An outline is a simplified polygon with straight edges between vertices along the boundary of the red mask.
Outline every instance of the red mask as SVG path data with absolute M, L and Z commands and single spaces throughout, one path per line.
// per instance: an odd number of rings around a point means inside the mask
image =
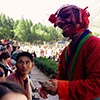
M 89 13 L 85 10 L 87 9 L 82 9 L 76 6 L 72 5 L 63 5 L 63 6 L 59 8 L 55 14 L 53 14 L 49 17 L 49 21 L 53 23 L 55 27 L 57 26 L 63 30 L 63 33 L 64 37 L 70 37 L 76 33 L 79 33 L 77 32 L 84 28 L 87 28 L 89 23 L 88 16 L 89 18 Z M 75 27 L 77 26 L 78 23 L 79 25 L 79 27 Z

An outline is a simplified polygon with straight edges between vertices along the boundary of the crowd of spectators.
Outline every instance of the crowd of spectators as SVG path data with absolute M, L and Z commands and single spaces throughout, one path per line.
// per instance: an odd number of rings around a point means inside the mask
M 15 73 L 16 73 L 17 73 L 19 68 L 19 67 L 22 68 L 22 67 L 24 68 L 19 70 L 20 71 L 22 72 L 20 72 L 19 73 L 23 72 L 26 76 L 25 81 L 26 79 L 27 81 L 27 86 L 29 85 L 29 87 L 32 86 L 32 91 L 36 92 L 35 91 L 35 88 L 33 82 L 32 84 L 31 78 L 29 74 L 31 72 L 31 68 L 27 73 L 27 76 L 25 73 L 27 72 L 25 72 L 26 68 L 23 66 L 26 66 L 26 64 L 28 69 L 29 65 L 26 60 L 29 60 L 31 63 L 30 67 L 32 65 L 33 67 L 31 60 L 32 62 L 33 60 L 31 59 L 30 61 L 30 58 L 31 57 L 27 56 L 27 53 L 31 54 L 34 60 L 34 57 L 44 57 L 55 60 L 56 61 L 58 61 L 58 57 L 61 52 L 62 52 L 64 45 L 67 45 L 65 44 L 50 44 L 38 45 L 40 44 L 36 45 L 31 45 L 31 46 L 26 44 L 18 46 L 19 45 L 13 45 L 11 41 L 7 40 L 5 40 L 5 39 L 0 41 L 0 80 L 2 82 L 1 80 L 5 80 L 8 79 L 12 81 L 12 80 L 8 78 Z M 23 53 L 21 52 L 25 52 L 25 55 L 22 54 L 20 58 L 21 62 L 22 60 L 26 63 L 23 63 L 23 65 L 16 61 L 17 57 L 20 53 Z M 26 81 L 24 82 L 24 79 L 22 78 L 21 79 L 21 80 L 17 82 L 21 84 L 20 85 L 25 88 L 26 92 L 28 92 L 26 88 L 24 84 L 25 82 L 26 85 Z M 34 94 L 31 95 L 33 95 L 32 98 L 30 98 L 31 96 L 28 96 L 28 100 L 32 100 L 32 99 L 39 100 L 39 98 L 35 96 L 34 95 Z M 19 77 L 20 76 L 21 77 L 23 76 L 19 74 L 17 75 L 19 75 L 17 78 L 19 79 Z M 15 79 L 14 77 L 14 82 L 15 80 Z M 29 81 L 30 82 L 30 86 L 29 83 Z M 23 83 L 22 81 L 23 79 Z M 29 93 L 31 94 L 31 92 Z M 24 69 L 25 68 L 25 70 Z M 16 75 L 15 75 L 16 76 L 17 74 Z
M 7 40 L 4 39 L 0 41 L 0 67 L 1 71 L 0 69 L 1 76 L 6 76 L 10 75 L 10 73 L 12 73 L 15 69 L 15 62 L 13 58 L 12 57 L 13 50 L 13 46 L 11 42 Z M 2 68 L 2 69 L 1 70 L 1 68 Z M 2 71 L 3 71 L 3 72 L 2 73 Z M 3 75 L 3 74 L 4 74 L 5 75 Z
M 35 91 L 35 88 L 30 76 L 29 75 L 29 74 L 31 71 L 34 65 L 33 60 L 33 56 L 26 48 L 26 51 L 25 51 L 22 49 L 20 49 L 20 46 L 16 46 L 9 41 L 5 40 L 3 40 L 2 42 L 1 40 L 0 47 L 1 47 L 0 50 L 0 82 L 4 81 L 6 80 L 15 82 L 22 86 L 25 90 L 27 94 L 28 100 L 40 100 L 34 96 L 33 91 Z
M 63 49 L 68 43 L 69 42 L 60 43 L 56 42 L 58 43 L 51 43 L 53 44 L 49 43 L 47 43 L 40 45 L 42 44 L 34 44 L 30 46 L 26 44 L 25 46 L 25 44 L 20 47 L 21 51 L 23 49 L 24 50 L 32 53 L 34 57 L 44 57 L 52 59 L 56 61 L 58 61 L 59 56 L 61 53 Z

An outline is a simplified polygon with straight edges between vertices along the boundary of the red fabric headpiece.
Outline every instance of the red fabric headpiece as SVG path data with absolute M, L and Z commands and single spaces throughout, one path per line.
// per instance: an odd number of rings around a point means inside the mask
M 52 23 L 55 23 L 56 19 L 56 15 L 55 14 L 51 14 L 48 20 Z
M 89 19 L 88 18 L 90 15 L 89 11 L 88 13 L 86 9 L 88 8 L 87 6 L 85 9 L 81 9 L 81 15 L 80 15 L 82 19 L 81 23 L 79 24 L 81 25 L 80 28 L 87 28 L 89 24 Z

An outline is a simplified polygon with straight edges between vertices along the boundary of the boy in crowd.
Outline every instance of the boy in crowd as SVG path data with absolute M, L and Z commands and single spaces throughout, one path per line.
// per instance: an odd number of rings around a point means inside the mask
M 25 52 L 23 51 L 19 53 L 18 54 L 16 58 L 16 69 L 17 67 L 16 71 L 8 76 L 7 79 L 10 80 L 14 81 L 18 83 L 24 87 L 28 95 L 28 100 L 32 100 L 32 89 L 34 89 L 34 86 L 31 79 L 30 80 L 28 73 L 29 75 L 29 73 L 32 69 L 34 65 L 33 61 L 33 57 L 32 54 L 28 53 L 30 52 Z

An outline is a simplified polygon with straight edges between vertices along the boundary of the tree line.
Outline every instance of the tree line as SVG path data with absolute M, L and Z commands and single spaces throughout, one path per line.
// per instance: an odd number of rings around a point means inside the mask
M 33 43 L 38 42 L 43 43 L 43 41 L 49 42 L 54 41 L 54 42 L 63 39 L 62 35 L 61 34 L 61 30 L 58 28 L 54 28 L 53 26 L 49 26 L 43 25 L 43 24 L 39 22 L 40 23 L 35 23 L 35 24 L 29 19 L 25 19 L 23 18 L 19 20 L 14 21 L 13 18 L 11 18 L 2 13 L 1 15 L 0 13 L 0 39 L 13 39 L 18 41 L 25 42 Z
M 43 25 L 43 24 L 39 22 L 40 23 L 33 23 L 30 19 L 26 19 L 22 18 L 19 20 L 14 21 L 13 18 L 9 18 L 11 17 L 4 15 L 6 14 L 1 13 L 0 16 L 0 40 L 3 39 L 11 39 L 16 40 L 20 42 L 38 43 L 43 43 L 43 41 L 50 42 L 55 42 L 61 40 L 65 40 L 65 39 L 61 34 L 61 30 L 58 28 L 54 28 L 53 26 L 49 26 Z M 99 34 L 95 33 L 93 34 L 99 36 Z

